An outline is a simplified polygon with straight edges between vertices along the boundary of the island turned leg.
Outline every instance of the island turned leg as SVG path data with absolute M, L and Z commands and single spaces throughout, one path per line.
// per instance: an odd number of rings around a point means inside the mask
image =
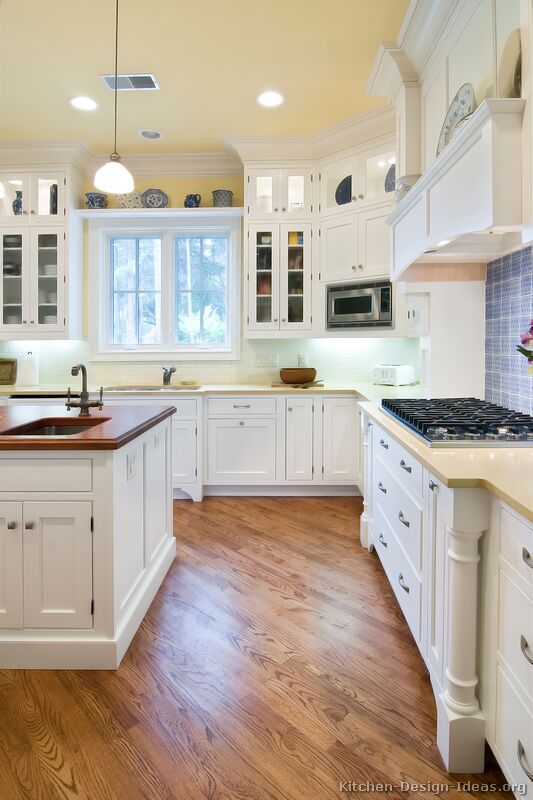
M 476 670 L 478 632 L 477 628 L 479 540 L 489 526 L 489 502 L 487 492 L 477 489 L 448 489 L 443 493 L 445 522 L 447 533 L 447 573 L 445 607 L 447 611 L 446 654 L 444 690 L 437 699 L 437 743 L 448 772 L 482 772 L 484 768 L 485 722 L 476 693 L 478 682 Z

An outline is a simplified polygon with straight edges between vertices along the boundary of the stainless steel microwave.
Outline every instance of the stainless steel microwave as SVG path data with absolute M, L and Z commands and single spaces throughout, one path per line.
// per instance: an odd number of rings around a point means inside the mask
M 353 328 L 392 327 L 393 322 L 392 303 L 392 284 L 388 282 L 374 282 L 372 283 L 364 283 L 331 285 L 327 287 L 327 329 Z

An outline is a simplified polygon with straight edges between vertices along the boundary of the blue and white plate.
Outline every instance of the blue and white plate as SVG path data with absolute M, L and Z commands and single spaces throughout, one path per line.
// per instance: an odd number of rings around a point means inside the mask
M 162 190 L 154 188 L 151 188 L 144 191 L 141 196 L 142 205 L 146 208 L 164 208 L 168 207 L 169 201 L 168 195 Z

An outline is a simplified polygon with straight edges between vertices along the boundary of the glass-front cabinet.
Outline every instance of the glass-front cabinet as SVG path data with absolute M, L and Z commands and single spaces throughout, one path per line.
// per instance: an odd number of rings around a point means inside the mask
M 15 170 L 11 172 L 5 171 L 0 172 L 0 223 L 15 224 L 45 224 L 64 223 L 65 217 L 65 174 L 61 172 L 27 172 Z
M 310 329 L 311 325 L 311 223 L 296 224 L 284 223 L 269 226 L 261 223 L 249 225 L 248 237 L 249 245 L 248 261 L 249 265 L 248 280 L 249 284 L 248 329 L 257 331 Z
M 313 208 L 312 192 L 313 182 L 313 172 L 311 168 L 255 169 L 248 170 L 246 178 L 247 192 L 247 212 L 249 217 L 262 218 L 276 215 L 281 218 L 311 215 Z
M 320 170 L 320 212 L 324 214 L 353 209 L 394 198 L 395 182 L 395 166 L 396 160 L 394 146 L 391 144 L 364 150 L 353 156 L 323 164 Z
M 62 331 L 65 325 L 64 311 L 64 231 L 56 227 L 19 230 L 15 226 L 11 229 L 5 228 L 0 234 L 2 246 L 2 277 L 0 293 L 0 300 L 2 312 L 0 332 L 4 334 L 26 332 L 33 334 Z

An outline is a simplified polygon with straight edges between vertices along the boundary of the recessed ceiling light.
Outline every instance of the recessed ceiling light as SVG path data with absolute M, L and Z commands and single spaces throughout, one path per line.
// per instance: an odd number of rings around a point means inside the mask
M 69 99 L 70 105 L 78 110 L 91 111 L 96 109 L 98 105 L 93 99 L 85 96 L 77 96 Z
M 279 92 L 270 90 L 262 93 L 256 98 L 258 103 L 266 107 L 275 107 L 280 105 L 284 102 L 284 98 Z
M 163 134 L 159 131 L 152 129 L 144 129 L 139 132 L 139 137 L 149 140 L 158 140 L 163 138 Z

